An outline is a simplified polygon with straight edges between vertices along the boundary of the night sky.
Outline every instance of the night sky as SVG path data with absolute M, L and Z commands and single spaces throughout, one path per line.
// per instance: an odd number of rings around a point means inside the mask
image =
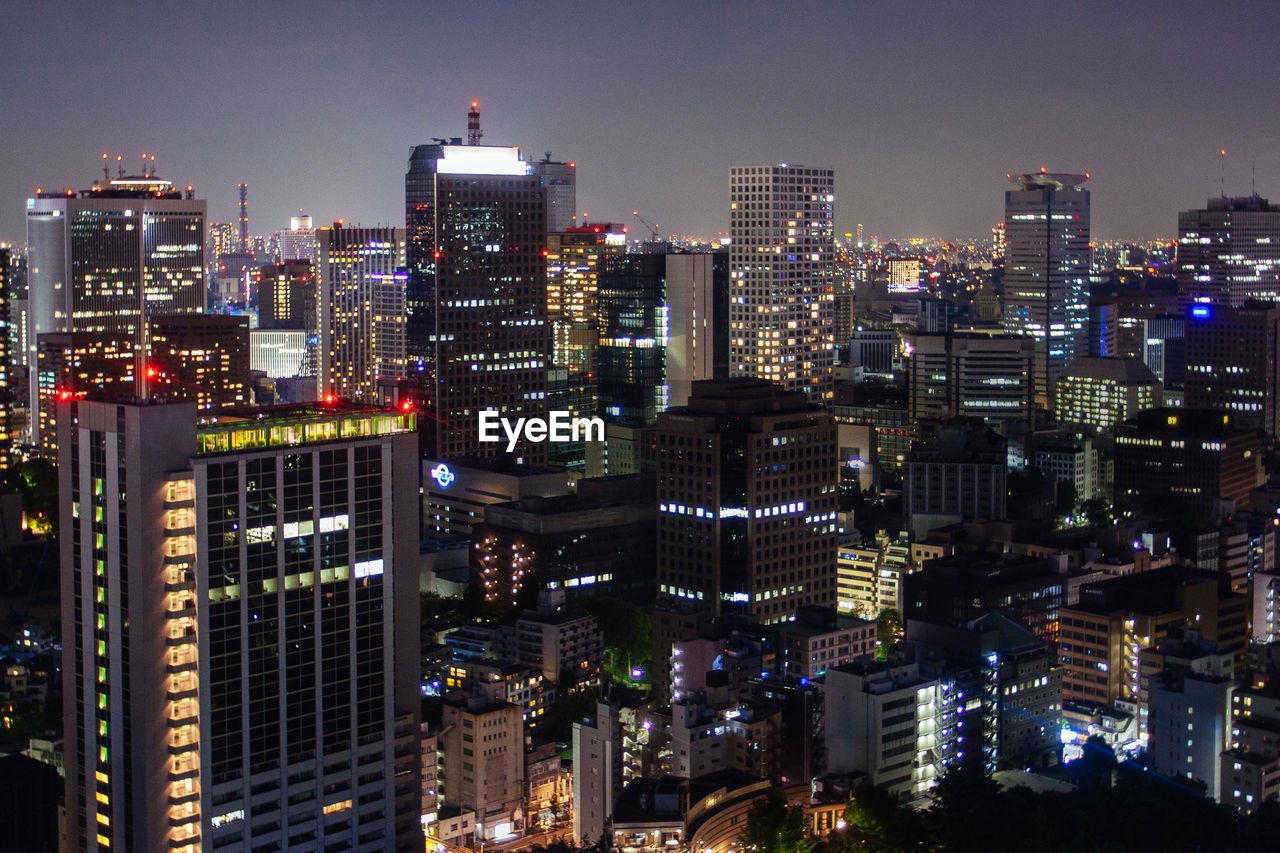
M 403 225 L 403 175 L 410 147 L 436 136 L 465 136 L 467 103 L 480 99 L 485 143 L 519 145 L 527 156 L 577 161 L 579 209 L 595 220 L 631 221 L 634 208 L 665 232 L 711 236 L 727 228 L 728 166 L 788 162 L 836 169 L 836 230 L 899 238 L 984 236 L 1001 217 L 1006 171 L 1091 171 L 1094 239 L 1170 237 L 1179 211 L 1218 193 L 1224 147 L 1227 194 L 1248 194 L 1255 162 L 1258 193 L 1280 200 L 1280 84 L 1273 35 L 1280 30 L 1280 3 L 1072 3 L 522 2 L 97 4 L 20 2 L 7 3 L 0 54 L 5 86 L 0 134 L 8 163 L 0 175 L 0 240 L 25 243 L 24 201 L 37 188 L 87 187 L 101 173 L 101 152 L 121 153 L 135 167 L 141 152 L 155 153 L 161 176 L 196 187 L 213 221 L 234 219 L 237 182 L 249 183 L 251 232 L 270 234 L 301 206 L 317 220 Z

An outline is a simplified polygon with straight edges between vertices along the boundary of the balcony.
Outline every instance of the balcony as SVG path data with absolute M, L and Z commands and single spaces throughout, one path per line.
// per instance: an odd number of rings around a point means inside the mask
M 180 837 L 176 835 L 170 835 L 169 846 L 172 851 L 196 850 L 202 839 L 197 830 L 190 833 L 185 833 Z
M 196 580 L 194 572 L 188 569 L 171 566 L 166 577 L 166 582 L 164 588 L 167 593 L 192 592 L 196 589 Z
M 199 802 L 200 794 L 198 790 L 193 790 L 189 792 L 180 794 L 170 794 L 167 799 L 168 803 L 171 807 L 178 807 L 186 804 Z M 195 819 L 195 815 L 190 815 L 185 818 L 185 822 L 190 822 Z
M 196 630 L 193 628 L 187 628 L 179 635 L 166 638 L 166 645 L 173 647 L 188 645 L 194 645 L 196 641 Z
M 178 701 L 184 699 L 193 699 L 197 697 L 198 693 L 197 687 L 193 686 L 184 686 L 180 688 L 172 687 L 166 693 L 166 698 L 170 701 Z

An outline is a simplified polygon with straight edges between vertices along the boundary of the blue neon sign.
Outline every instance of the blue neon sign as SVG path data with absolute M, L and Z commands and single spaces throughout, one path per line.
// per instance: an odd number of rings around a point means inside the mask
M 447 488 L 456 480 L 456 476 L 445 463 L 438 463 L 430 472 L 431 477 L 441 488 Z

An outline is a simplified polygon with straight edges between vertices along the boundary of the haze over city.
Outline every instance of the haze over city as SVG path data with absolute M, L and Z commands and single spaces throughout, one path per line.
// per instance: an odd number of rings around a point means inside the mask
M 725 180 L 730 164 L 788 161 L 835 169 L 837 234 L 864 223 L 867 235 L 980 237 L 1000 219 L 1006 173 L 1038 169 L 1092 173 L 1094 239 L 1156 239 L 1174 235 L 1177 211 L 1201 205 L 1224 184 L 1227 195 L 1279 195 L 1280 143 L 1273 120 L 1280 105 L 1259 37 L 1279 24 L 1277 7 L 1262 2 L 1196 7 L 1151 3 L 1079 3 L 1031 8 L 1024 4 L 678 3 L 595 4 L 389 3 L 357 7 L 313 2 L 179 7 L 168 4 L 17 6 L 8 9 L 10 40 L 0 60 L 8 86 L 2 144 L 11 157 L 0 179 L 0 241 L 24 241 L 23 203 L 39 187 L 85 187 L 99 174 L 102 151 L 135 167 L 142 151 L 156 155 L 158 171 L 208 200 L 211 222 L 234 219 L 237 182 L 248 182 L 253 229 L 271 232 L 302 208 L 320 222 L 402 223 L 404 165 L 410 145 L 465 133 L 466 104 L 481 100 L 484 141 L 578 162 L 578 210 L 596 219 L 625 219 L 636 209 L 664 232 L 712 237 L 728 228 Z

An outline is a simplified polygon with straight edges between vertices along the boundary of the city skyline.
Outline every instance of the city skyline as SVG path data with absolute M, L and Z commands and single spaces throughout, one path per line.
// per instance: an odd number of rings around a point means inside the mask
M 428 15 L 412 5 L 383 4 L 358 21 L 321 4 L 148 10 L 129 16 L 85 6 L 76 16 L 15 9 L 10 24 L 22 37 L 0 62 L 13 85 L 4 147 L 17 157 L 0 180 L 0 240 L 23 243 L 22 205 L 38 188 L 85 187 L 99 173 L 101 152 L 123 155 L 125 168 L 154 153 L 159 172 L 209 200 L 210 221 L 235 221 L 238 182 L 249 184 L 250 231 L 270 234 L 301 208 L 316 220 L 402 226 L 402 182 L 409 149 L 434 137 L 464 136 L 468 103 L 480 100 L 484 143 L 518 145 L 526 158 L 554 157 L 579 164 L 579 211 L 601 221 L 628 219 L 634 209 L 664 232 L 712 237 L 729 230 L 724 176 L 731 165 L 779 161 L 820 163 L 836 171 L 836 234 L 852 233 L 863 222 L 867 236 L 981 238 L 1000 218 L 1005 173 L 1049 169 L 1093 174 L 1095 240 L 1174 238 L 1178 214 L 1218 194 L 1280 196 L 1280 137 L 1267 121 L 1280 97 L 1266 86 L 1248 37 L 1278 13 L 1262 5 L 1234 7 L 1235 16 L 1152 5 L 1080 5 L 1054 14 L 988 2 L 955 8 L 808 3 L 790 9 L 804 38 L 770 40 L 779 21 L 763 3 L 689 9 L 659 2 L 617 10 L 550 4 L 536 17 L 515 17 L 493 3 L 445 6 Z M 565 109 L 586 87 L 596 88 L 603 108 Z M 1030 33 L 1044 33 L 1058 61 L 1045 62 Z M 47 62 L 49 44 L 74 61 Z M 129 41 L 148 44 L 146 51 L 120 52 Z

